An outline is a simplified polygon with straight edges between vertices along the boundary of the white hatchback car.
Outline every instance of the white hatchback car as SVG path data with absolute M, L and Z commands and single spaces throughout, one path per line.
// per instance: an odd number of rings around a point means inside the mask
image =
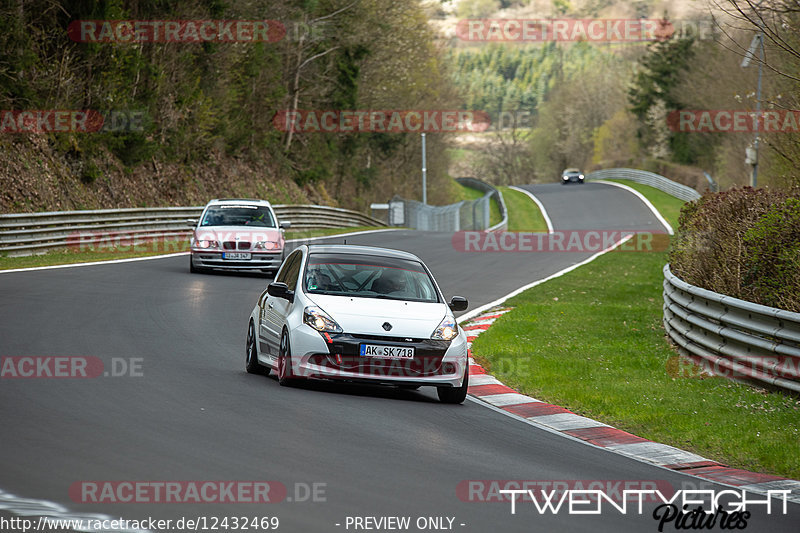
M 467 309 L 467 299 L 455 296 L 447 304 L 430 272 L 418 256 L 405 252 L 381 248 L 350 245 L 302 245 L 288 256 L 275 279 L 260 296 L 250 316 L 247 335 L 246 368 L 249 373 L 277 372 L 279 383 L 285 385 L 297 379 L 309 378 L 364 382 L 414 389 L 424 386 L 435 386 L 440 400 L 446 403 L 462 403 L 466 397 L 469 377 L 466 335 L 455 320 L 453 312 Z
M 277 271 L 283 261 L 285 241 L 283 231 L 291 226 L 289 222 L 279 222 L 270 203 L 264 200 L 242 199 L 214 199 L 207 204 L 195 226 L 191 240 L 190 263 L 190 271 L 194 273 L 212 269 Z

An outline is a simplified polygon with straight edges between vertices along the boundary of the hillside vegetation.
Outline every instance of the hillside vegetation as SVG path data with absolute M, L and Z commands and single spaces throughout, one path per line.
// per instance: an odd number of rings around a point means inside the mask
M 0 134 L 0 212 L 142 205 L 199 203 L 211 196 L 264 196 L 281 202 L 314 201 L 359 209 L 397 193 L 412 197 L 419 197 L 420 135 L 408 133 L 287 133 L 277 128 L 272 120 L 281 110 L 455 109 L 455 103 L 427 17 L 417 1 L 373 0 L 283 0 L 264 2 L 179 0 L 175 2 L 34 0 L 3 3 L 0 15 L 0 110 L 85 110 L 139 114 L 144 127 L 92 133 Z M 273 20 L 285 27 L 285 37 L 274 42 L 77 42 L 68 36 L 69 23 L 83 20 Z M 428 135 L 429 199 L 446 203 L 451 187 L 437 187 L 447 177 L 443 135 Z
M 760 134 L 758 184 L 782 187 L 800 183 L 800 79 L 800 12 L 794 2 L 738 0 L 688 2 L 544 1 L 461 0 L 452 17 L 441 16 L 438 25 L 451 42 L 455 68 L 452 76 L 465 107 L 489 110 L 493 120 L 493 130 L 485 134 L 473 167 L 499 184 L 554 180 L 564 167 L 591 168 L 621 166 L 648 169 L 702 190 L 706 170 L 725 188 L 750 183 L 752 168 L 745 160 L 745 150 L 754 143 L 755 131 L 747 127 L 703 132 L 680 126 L 675 117 L 680 111 L 739 112 L 746 117 L 756 109 L 758 60 L 755 56 L 747 69 L 740 65 L 760 24 L 765 28 L 761 109 L 773 114 L 782 127 Z M 490 42 L 462 40 L 456 31 L 458 17 L 476 19 L 657 19 L 669 24 L 673 32 L 661 40 L 613 42 Z M 460 146 L 476 145 L 474 134 Z

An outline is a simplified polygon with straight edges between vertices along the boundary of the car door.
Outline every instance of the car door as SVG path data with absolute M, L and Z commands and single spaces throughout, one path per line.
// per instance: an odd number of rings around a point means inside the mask
M 260 312 L 260 339 L 262 352 L 269 355 L 273 359 L 277 357 L 279 348 L 280 338 L 286 317 L 289 313 L 292 303 L 283 298 L 278 298 L 265 293 Z M 302 250 L 296 250 L 288 257 L 274 281 L 287 283 L 289 290 L 295 291 L 302 261 Z

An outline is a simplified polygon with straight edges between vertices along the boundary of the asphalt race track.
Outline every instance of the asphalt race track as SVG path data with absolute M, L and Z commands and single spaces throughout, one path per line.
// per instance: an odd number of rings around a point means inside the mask
M 465 480 L 654 480 L 681 490 L 695 488 L 700 481 L 679 473 L 648 465 L 541 430 L 469 400 L 462 406 L 440 405 L 433 390 L 406 391 L 384 388 L 315 383 L 293 388 L 280 387 L 274 377 L 254 376 L 243 371 L 247 316 L 268 279 L 254 275 L 189 274 L 187 256 L 126 263 L 0 274 L 0 356 L 92 356 L 103 360 L 105 370 L 125 375 L 82 379 L 0 379 L 0 509 L 4 493 L 57 503 L 76 514 L 97 513 L 123 518 L 279 517 L 279 532 L 355 531 L 351 517 L 410 516 L 412 532 L 419 517 L 454 517 L 452 529 L 467 532 L 546 531 L 658 531 L 658 522 L 651 516 L 654 504 L 646 504 L 642 515 L 630 508 L 626 516 L 606 505 L 601 515 L 540 514 L 530 503 L 519 503 L 514 515 L 508 502 L 463 502 L 456 488 Z M 471 309 L 589 257 L 591 253 L 571 252 L 467 253 L 454 250 L 450 234 L 396 231 L 347 237 L 348 243 L 386 246 L 415 252 L 430 266 L 447 297 L 457 294 L 469 297 Z M 80 503 L 70 496 L 70 487 L 82 481 L 175 481 L 278 481 L 288 488 L 287 499 L 278 503 Z M 545 204 L 556 229 L 660 229 L 656 218 L 630 193 L 608 185 L 589 183 L 581 186 L 539 185 L 527 187 Z M 755 508 L 745 531 L 798 531 L 800 506 L 790 503 L 787 515 Z M 10 511 L 0 511 L 0 517 L 20 516 Z M 307 494 L 316 483 L 317 497 Z

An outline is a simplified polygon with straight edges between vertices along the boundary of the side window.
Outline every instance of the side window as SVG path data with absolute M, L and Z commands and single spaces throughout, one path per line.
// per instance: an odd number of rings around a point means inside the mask
M 299 259 L 301 256 L 301 252 L 298 250 L 291 254 L 289 258 L 285 261 L 283 265 L 275 279 L 276 282 L 283 282 L 289 285 L 290 290 L 294 290 L 287 280 L 287 276 L 292 269 L 295 263 L 299 263 Z M 298 276 L 295 273 L 295 283 Z
M 290 290 L 295 291 L 297 283 L 300 269 L 302 264 L 302 252 L 298 251 L 294 253 L 296 253 L 296 258 L 293 259 L 292 263 L 287 265 L 286 271 L 285 282 Z

